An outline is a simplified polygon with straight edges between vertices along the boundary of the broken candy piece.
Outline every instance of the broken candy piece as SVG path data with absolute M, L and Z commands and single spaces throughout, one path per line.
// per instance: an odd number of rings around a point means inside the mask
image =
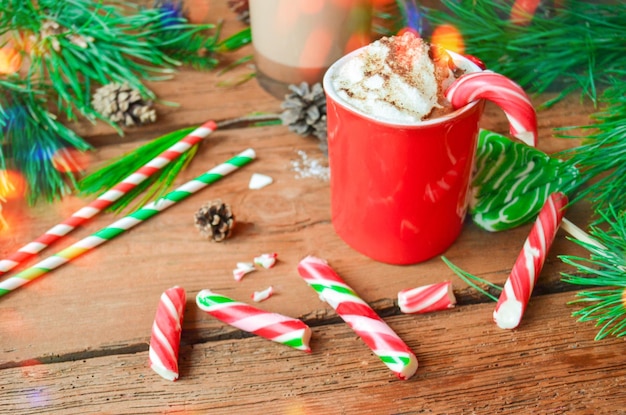
M 261 291 L 255 291 L 251 296 L 254 302 L 259 302 L 263 301 L 267 299 L 273 295 L 273 288 L 274 287 L 270 286 L 266 289 Z
M 272 183 L 273 183 L 273 179 L 269 176 L 257 173 L 254 173 L 251 177 L 249 184 L 249 188 L 252 189 L 260 189 Z
M 236 281 L 240 281 L 244 276 L 245 275 L 256 270 L 253 263 L 242 262 L 238 262 L 237 264 L 237 268 L 233 270 L 233 276 Z
M 277 259 L 277 253 L 264 253 L 254 258 L 254 264 L 262 267 L 266 269 L 272 268 L 275 264 Z

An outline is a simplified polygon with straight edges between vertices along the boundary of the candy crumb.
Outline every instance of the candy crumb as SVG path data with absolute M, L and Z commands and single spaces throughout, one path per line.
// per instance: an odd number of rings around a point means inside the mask
M 272 286 L 270 286 L 266 289 L 261 291 L 255 291 L 251 296 L 254 302 L 260 302 L 265 300 L 272 296 L 274 291 Z
M 253 263 L 242 262 L 238 262 L 237 264 L 237 268 L 233 270 L 233 276 L 236 281 L 241 281 L 245 275 L 256 270 Z
M 277 258 L 278 253 L 264 253 L 254 258 L 253 262 L 256 265 L 266 269 L 272 268 L 276 264 Z
M 254 173 L 251 177 L 249 184 L 249 188 L 252 189 L 260 189 L 267 186 L 272 183 L 273 183 L 273 178 L 264 174 Z

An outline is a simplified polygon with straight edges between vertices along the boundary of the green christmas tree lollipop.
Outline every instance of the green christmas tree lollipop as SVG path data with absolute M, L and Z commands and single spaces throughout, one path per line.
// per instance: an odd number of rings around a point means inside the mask
M 510 229 L 534 220 L 549 194 L 559 191 L 569 195 L 581 184 L 579 171 L 574 167 L 537 149 L 511 140 L 506 137 L 487 130 L 481 130 L 479 136 L 474 175 L 472 181 L 472 199 L 470 203 L 470 213 L 473 221 L 482 228 L 489 231 L 500 231 Z

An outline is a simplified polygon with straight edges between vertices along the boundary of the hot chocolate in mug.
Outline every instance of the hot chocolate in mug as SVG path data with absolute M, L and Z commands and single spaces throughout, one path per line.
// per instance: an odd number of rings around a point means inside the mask
M 484 98 L 494 102 L 507 114 L 513 135 L 533 146 L 536 140 L 536 114 L 528 98 L 519 85 L 501 75 L 485 70 L 476 64 L 476 60 L 449 52 L 456 66 L 464 68 L 466 73 L 459 78 L 448 88 L 447 97 L 452 104 L 453 111 L 437 118 L 411 122 L 393 122 L 357 109 L 340 96 L 332 84 L 340 67 L 361 53 L 359 49 L 339 59 L 326 72 L 323 83 L 327 98 L 328 145 L 330 172 L 331 207 L 332 223 L 337 234 L 353 249 L 377 261 L 392 264 L 415 264 L 429 259 L 447 250 L 458 237 L 462 229 L 467 210 L 471 178 L 480 120 L 484 109 Z

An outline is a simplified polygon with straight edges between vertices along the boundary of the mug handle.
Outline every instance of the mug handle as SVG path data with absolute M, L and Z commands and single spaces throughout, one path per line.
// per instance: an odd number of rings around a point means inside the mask
M 538 137 L 536 112 L 529 98 L 523 89 L 518 84 L 506 77 L 489 70 L 465 74 L 456 79 L 446 91 L 446 97 L 454 109 L 459 109 L 478 99 L 485 99 L 493 102 L 503 110 L 509 122 L 511 135 L 532 147 L 536 147 Z

